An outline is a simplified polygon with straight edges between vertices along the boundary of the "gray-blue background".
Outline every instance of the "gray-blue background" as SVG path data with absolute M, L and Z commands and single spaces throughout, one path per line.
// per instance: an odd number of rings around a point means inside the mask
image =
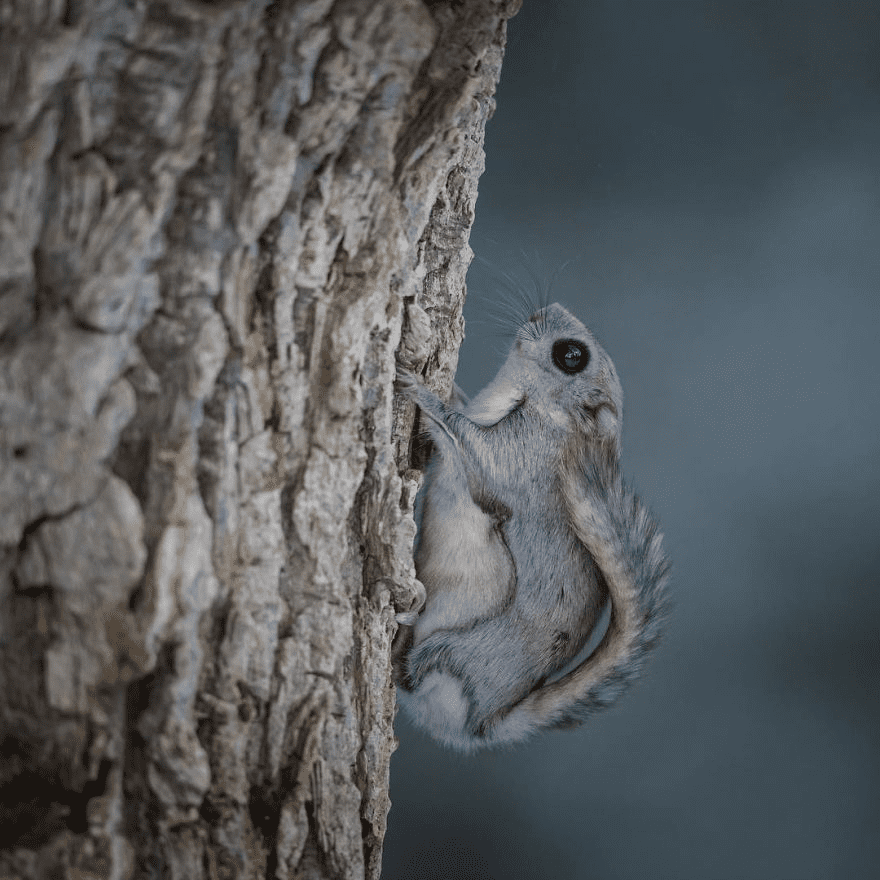
M 488 381 L 499 365 L 504 343 L 483 320 L 497 294 L 492 272 L 522 273 L 515 254 L 524 250 L 547 278 L 568 259 L 551 294 L 593 328 L 617 365 L 625 391 L 624 469 L 661 520 L 673 561 L 675 609 L 663 643 L 642 681 L 616 706 L 577 730 L 551 733 L 515 750 L 463 758 L 435 746 L 398 717 L 384 880 L 734 878 L 864 878 L 880 876 L 880 539 L 880 3 L 642 3 L 529 0 L 511 25 L 496 114 L 487 133 L 487 169 L 480 185 L 473 249 L 496 269 L 472 269 L 458 382 L 471 394 Z

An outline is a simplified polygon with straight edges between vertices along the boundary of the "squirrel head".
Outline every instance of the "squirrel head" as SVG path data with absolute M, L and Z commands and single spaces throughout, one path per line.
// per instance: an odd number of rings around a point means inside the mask
M 535 312 L 519 329 L 507 358 L 493 381 L 470 402 L 466 412 L 475 423 L 486 425 L 495 424 L 520 406 L 565 431 L 581 433 L 588 437 L 610 441 L 619 449 L 623 409 L 623 395 L 620 382 L 611 359 L 589 330 L 560 304 L 552 304 Z

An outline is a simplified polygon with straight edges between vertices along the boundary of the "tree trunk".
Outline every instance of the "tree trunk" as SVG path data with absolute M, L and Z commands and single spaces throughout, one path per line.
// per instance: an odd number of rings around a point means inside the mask
M 392 399 L 395 355 L 448 389 L 462 333 L 461 310 L 483 135 L 501 62 L 505 25 L 518 0 L 0 0 L 0 776 L 0 878 L 377 878 L 386 819 L 394 701 L 389 656 L 396 614 L 418 602 L 412 559 L 414 474 L 406 472 L 412 412 Z

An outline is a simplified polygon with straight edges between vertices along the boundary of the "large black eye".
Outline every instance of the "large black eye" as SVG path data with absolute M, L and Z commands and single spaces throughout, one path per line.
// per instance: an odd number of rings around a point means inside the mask
M 589 362 L 590 358 L 589 349 L 583 344 L 574 340 L 561 340 L 554 343 L 552 350 L 552 358 L 554 363 L 559 369 L 568 374 L 575 374 L 583 370 Z

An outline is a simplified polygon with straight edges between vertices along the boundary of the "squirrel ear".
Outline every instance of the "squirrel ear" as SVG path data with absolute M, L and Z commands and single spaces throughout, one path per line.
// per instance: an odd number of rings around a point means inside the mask
M 609 407 L 604 406 L 599 409 L 597 416 L 598 430 L 600 435 L 604 437 L 613 438 L 617 444 L 619 452 L 620 425 L 617 414 Z

